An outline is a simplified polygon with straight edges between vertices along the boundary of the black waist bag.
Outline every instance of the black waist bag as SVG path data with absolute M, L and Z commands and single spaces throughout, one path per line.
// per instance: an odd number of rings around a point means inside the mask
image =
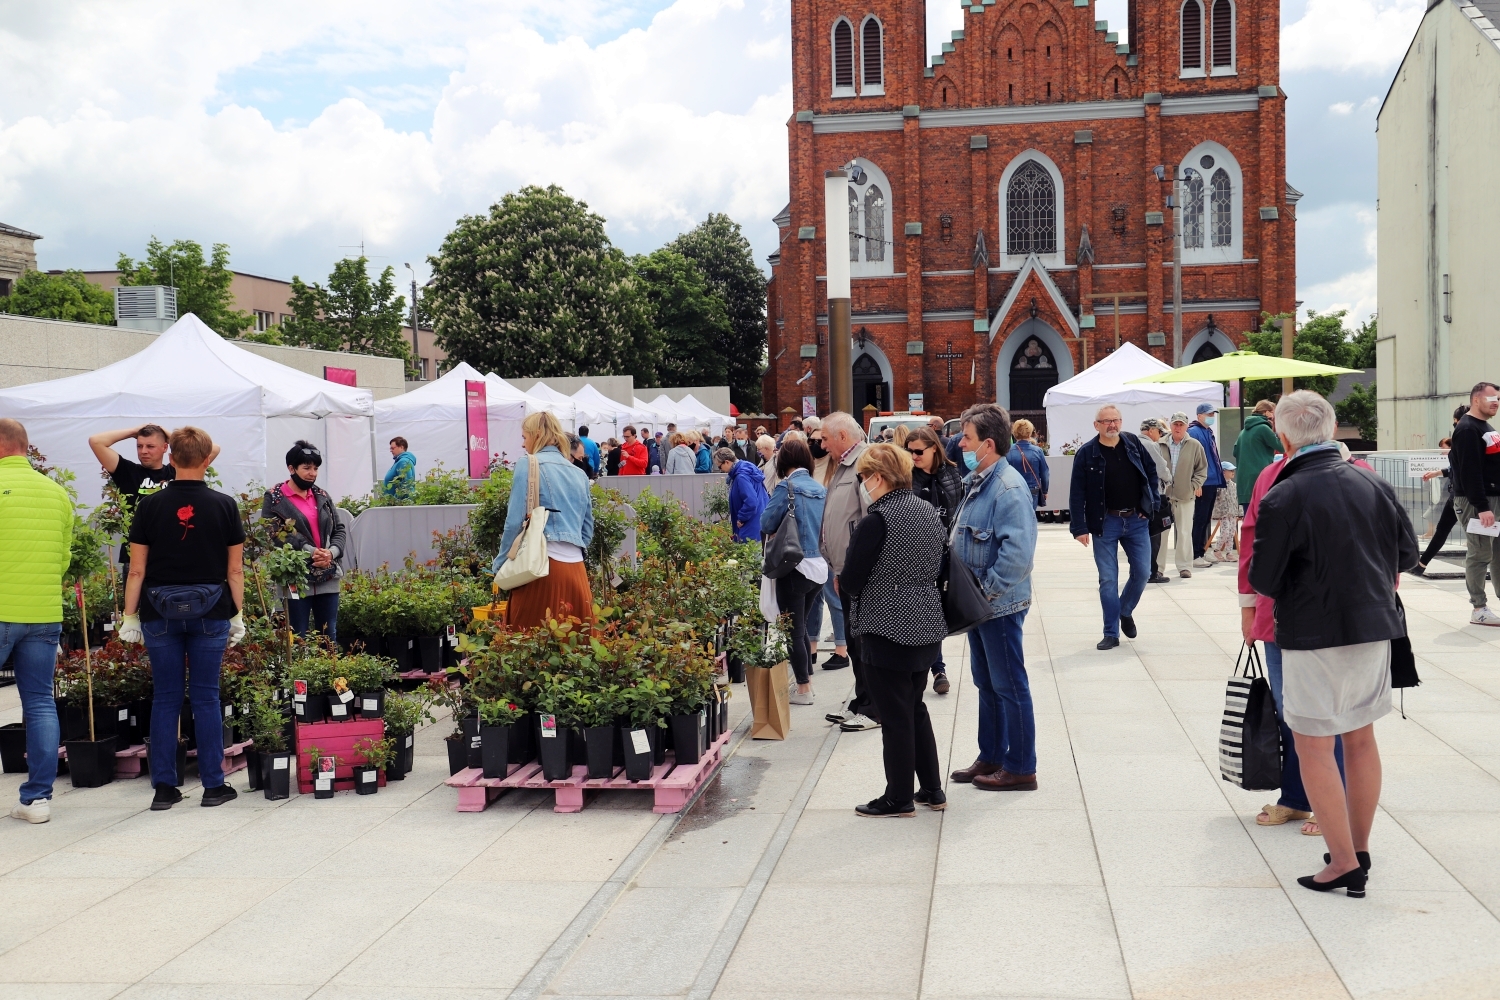
M 222 596 L 224 588 L 222 584 L 183 584 L 158 586 L 148 589 L 147 596 L 151 604 L 165 620 L 184 620 L 202 618 L 217 605 Z

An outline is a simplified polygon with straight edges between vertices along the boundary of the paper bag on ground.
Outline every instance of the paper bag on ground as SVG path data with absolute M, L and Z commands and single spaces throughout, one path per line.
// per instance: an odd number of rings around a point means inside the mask
M 785 739 L 790 729 L 788 661 L 782 661 L 770 667 L 745 666 L 746 681 L 753 717 L 750 735 L 752 739 Z

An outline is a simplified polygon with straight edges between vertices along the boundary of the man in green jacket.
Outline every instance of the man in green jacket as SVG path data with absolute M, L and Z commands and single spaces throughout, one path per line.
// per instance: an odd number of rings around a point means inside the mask
M 14 652 L 15 679 L 22 704 L 27 743 L 28 780 L 19 787 L 19 803 L 10 816 L 33 823 L 47 823 L 56 774 L 60 731 L 52 690 L 61 628 L 63 575 L 70 563 L 74 512 L 71 499 L 62 487 L 33 469 L 27 457 L 28 441 L 26 429 L 16 420 L 0 418 L 0 663 Z
M 1249 504 L 1255 482 L 1261 471 L 1273 461 L 1274 457 L 1281 449 L 1272 422 L 1275 405 L 1271 400 L 1261 400 L 1255 407 L 1236 440 L 1233 450 L 1236 463 L 1236 474 L 1237 500 L 1242 508 Z

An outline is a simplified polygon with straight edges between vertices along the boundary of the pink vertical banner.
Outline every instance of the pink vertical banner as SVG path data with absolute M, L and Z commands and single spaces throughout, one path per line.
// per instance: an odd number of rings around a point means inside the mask
M 352 387 L 357 385 L 357 370 L 330 366 L 325 366 L 325 380 Z
M 1229 382 L 1229 401 L 1227 405 L 1231 407 L 1237 407 L 1241 405 L 1241 381 L 1236 379 Z
M 465 386 L 468 453 L 468 474 L 470 478 L 484 478 L 488 477 L 489 455 L 486 383 L 482 381 L 466 381 Z

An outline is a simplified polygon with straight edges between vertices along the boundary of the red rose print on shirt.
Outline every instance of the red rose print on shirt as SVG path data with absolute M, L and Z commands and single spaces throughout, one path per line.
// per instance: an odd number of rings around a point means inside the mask
M 194 515 L 194 510 L 191 504 L 178 509 L 177 514 L 179 522 L 184 529 L 184 532 L 181 540 L 185 540 L 187 532 L 195 526 L 191 522 Z

